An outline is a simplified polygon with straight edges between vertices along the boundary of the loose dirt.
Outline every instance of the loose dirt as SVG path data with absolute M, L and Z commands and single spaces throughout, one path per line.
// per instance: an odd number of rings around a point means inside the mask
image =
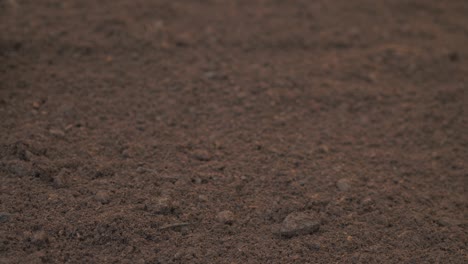
M 391 1 L 361 0 L 292 0 L 186 1 L 102 0 L 61 1 L 0 0 L 0 263 L 467 263 L 467 225 L 468 95 L 468 1 L 402 0 Z

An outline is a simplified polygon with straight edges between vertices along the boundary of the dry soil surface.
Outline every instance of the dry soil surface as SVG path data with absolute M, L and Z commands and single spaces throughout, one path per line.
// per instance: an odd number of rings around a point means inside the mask
M 467 173 L 468 147 L 468 0 L 379 0 L 285 0 L 192 0 L 188 1 L 100 0 L 63 1 L 55 0 L 0 0 L 0 263 L 389 263 L 467 263 L 468 223 Z

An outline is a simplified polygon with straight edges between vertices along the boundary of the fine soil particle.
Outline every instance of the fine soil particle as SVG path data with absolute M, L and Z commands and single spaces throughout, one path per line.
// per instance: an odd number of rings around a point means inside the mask
M 466 194 L 468 148 L 467 107 L 468 75 L 468 0 L 355 0 L 351 1 L 307 0 L 248 0 L 226 1 L 114 0 L 110 1 L 0 0 L 0 263 L 456 263 L 467 263 L 468 201 Z

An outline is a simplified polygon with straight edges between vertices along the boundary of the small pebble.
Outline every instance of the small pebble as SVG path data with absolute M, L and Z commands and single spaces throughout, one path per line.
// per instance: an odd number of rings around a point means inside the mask
M 436 223 L 441 226 L 445 227 L 456 226 L 460 224 L 455 220 L 447 217 L 446 217 L 441 217 L 443 218 L 436 219 Z
M 147 210 L 155 214 L 169 214 L 175 209 L 176 205 L 169 197 L 159 197 L 149 200 L 145 205 L 146 210 Z
M 35 109 L 39 109 L 41 105 L 42 104 L 38 101 L 36 101 L 32 103 L 33 108 Z
M 321 246 L 320 248 L 320 244 L 314 243 L 311 243 L 307 244 L 308 249 L 313 251 L 317 251 L 320 250 Z
M 124 149 L 126 150 L 123 150 L 121 154 L 123 158 L 129 158 L 131 157 L 130 152 L 128 149 Z
M 100 202 L 102 204 L 108 204 L 110 201 L 110 196 L 108 192 L 104 190 L 100 190 L 96 192 L 95 197 L 96 201 Z
M 65 134 L 61 129 L 57 129 L 53 128 L 49 130 L 49 133 L 54 136 L 60 137 L 64 137 L 65 135 Z
M 188 182 L 184 179 L 178 179 L 174 184 L 174 185 L 179 187 L 181 186 L 185 186 L 187 183 Z
M 227 210 L 217 213 L 216 220 L 221 223 L 230 225 L 233 224 L 234 220 L 234 215 L 231 211 Z
M 328 153 L 330 152 L 330 148 L 326 145 L 321 145 L 319 148 L 319 152 L 322 153 Z
M 48 242 L 48 237 L 46 232 L 41 230 L 42 231 L 38 231 L 32 234 L 31 241 L 32 242 L 35 244 L 42 244 Z
M 202 184 L 203 182 L 201 178 L 197 177 L 196 176 L 193 180 L 192 178 L 192 182 L 196 184 Z
M 217 73 L 213 71 L 207 71 L 209 72 L 205 72 L 204 75 L 206 78 L 211 79 L 215 79 L 217 77 Z
M 137 166 L 136 172 L 140 174 L 142 174 L 146 172 L 147 170 L 143 167 L 139 166 L 138 168 Z
M 24 155 L 22 159 L 26 161 L 30 161 L 34 159 L 34 154 L 27 150 L 25 150 Z
M 197 150 L 193 152 L 192 155 L 194 158 L 200 161 L 208 161 L 212 158 L 209 152 L 205 150 Z
M 5 212 L 0 212 L 0 223 L 4 223 L 9 221 L 11 217 L 11 215 L 9 213 Z
M 320 224 L 316 217 L 309 214 L 301 213 L 292 213 L 287 216 L 284 220 L 280 229 L 280 235 L 284 237 L 291 237 L 301 235 L 311 234 L 316 232 L 319 230 Z
M 203 202 L 205 202 L 209 201 L 209 199 L 206 195 L 200 194 L 198 197 L 199 200 Z
M 181 251 L 179 251 L 175 253 L 173 257 L 174 260 L 180 260 L 182 258 L 183 254 L 183 252 Z
M 365 198 L 361 200 L 361 204 L 364 206 L 369 206 L 373 204 L 374 202 L 372 198 L 368 197 Z
M 54 187 L 59 188 L 63 188 L 68 186 L 68 181 L 69 171 L 66 169 L 62 169 L 57 175 L 53 176 L 53 183 Z
M 336 184 L 337 188 L 341 191 L 348 191 L 350 189 L 350 185 L 348 181 L 349 180 L 343 179 L 339 179 L 341 180 L 338 180 Z

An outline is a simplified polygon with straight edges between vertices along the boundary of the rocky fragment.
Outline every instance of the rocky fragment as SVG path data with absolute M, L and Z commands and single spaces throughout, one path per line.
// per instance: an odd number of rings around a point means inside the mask
M 314 233 L 318 231 L 320 226 L 320 223 L 316 217 L 310 214 L 304 213 L 292 213 L 287 216 L 284 220 L 281 226 L 280 231 L 280 235 L 283 237 L 292 237 L 302 235 L 310 234 Z

